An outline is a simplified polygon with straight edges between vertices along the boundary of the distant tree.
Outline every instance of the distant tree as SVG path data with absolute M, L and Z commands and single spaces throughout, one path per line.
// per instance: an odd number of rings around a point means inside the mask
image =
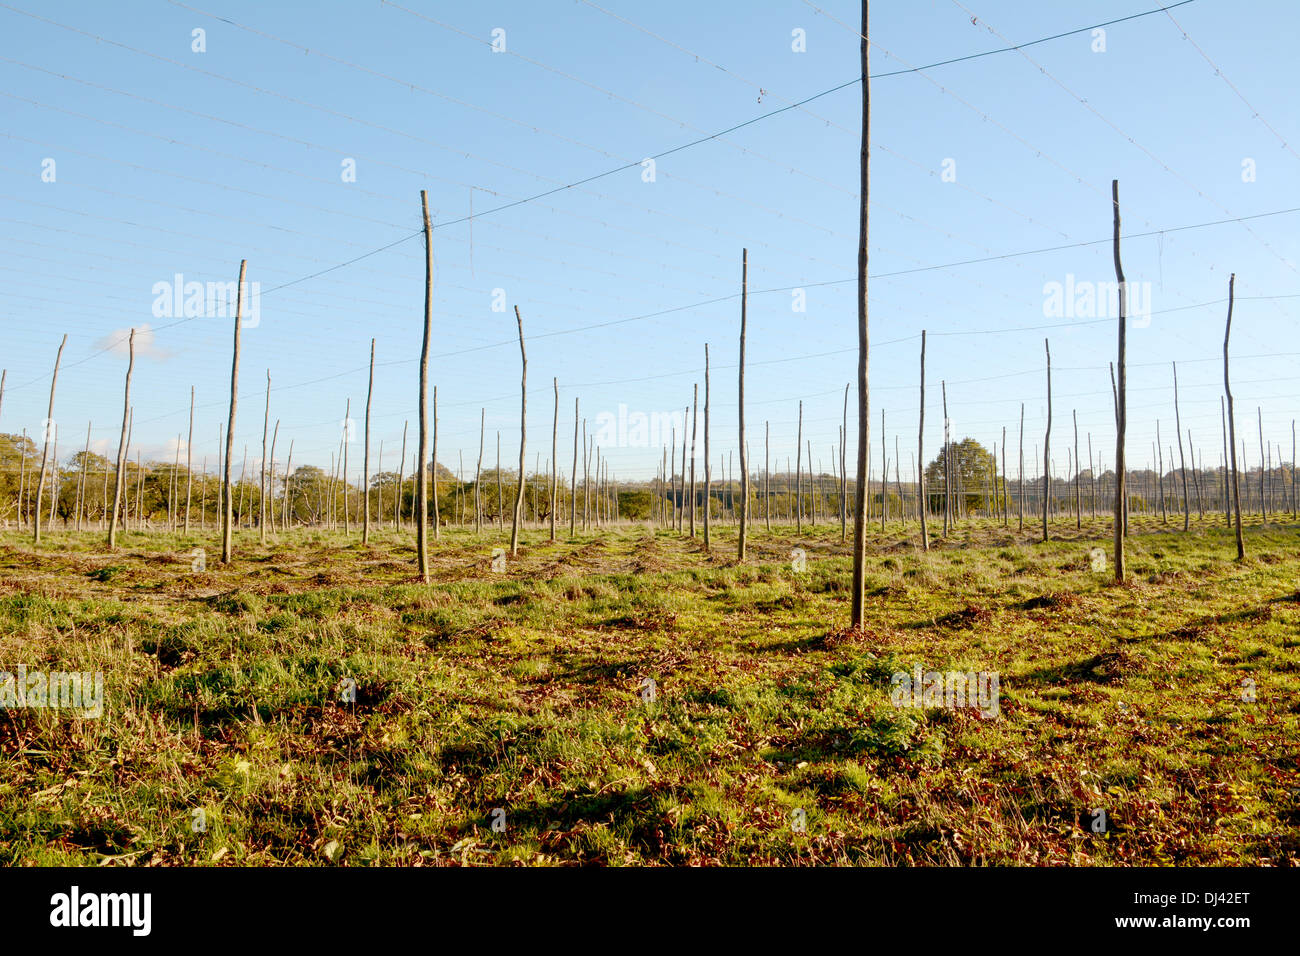
M 975 510 L 982 505 L 984 488 L 988 487 L 994 479 L 996 468 L 993 454 L 974 439 L 966 438 L 959 442 L 951 443 L 951 464 L 955 489 L 964 489 L 965 506 L 966 510 Z M 949 454 L 949 445 L 940 448 L 935 458 L 925 468 L 926 493 L 932 509 L 938 510 L 942 508 L 946 491 L 944 469 L 945 455 Z

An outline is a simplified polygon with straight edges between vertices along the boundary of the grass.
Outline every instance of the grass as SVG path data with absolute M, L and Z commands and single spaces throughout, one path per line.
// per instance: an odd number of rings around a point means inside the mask
M 1284 524 L 1248 528 L 1248 559 L 1241 565 L 1221 519 L 1186 534 L 1153 520 L 1135 518 L 1125 587 L 1088 568 L 1087 549 L 1107 542 L 1109 522 L 1061 523 L 1047 545 L 1012 527 L 966 522 L 927 555 L 916 549 L 915 526 L 870 534 L 865 637 L 847 633 L 851 562 L 836 527 L 755 529 L 748 563 L 734 562 L 734 528 L 717 529 L 713 556 L 688 538 L 638 525 L 549 543 L 544 532 L 527 531 L 519 557 L 492 571 L 494 537 L 447 530 L 432 552 L 433 585 L 415 584 L 412 535 L 293 531 L 260 548 L 254 532 L 237 535 L 235 565 L 219 566 L 214 535 L 131 534 L 110 555 L 100 534 L 48 533 L 39 549 L 15 532 L 0 533 L 0 668 L 103 672 L 106 710 L 98 720 L 59 710 L 0 711 L 0 863 L 50 865 L 914 864 L 1293 865 L 1300 861 L 1300 528 Z M 890 677 L 919 664 L 926 670 L 994 671 L 1000 676 L 1000 715 L 988 720 L 972 710 L 894 708 Z M 207 570 L 191 571 L 193 548 L 208 548 Z M 806 552 L 806 571 L 791 567 L 795 547 Z M 1097 809 L 1106 810 L 1106 832 L 1092 832 Z

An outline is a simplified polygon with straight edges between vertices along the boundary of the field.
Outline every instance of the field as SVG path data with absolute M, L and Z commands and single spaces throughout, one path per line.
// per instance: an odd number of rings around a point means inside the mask
M 370 537 L 304 530 L 276 534 L 264 549 L 253 531 L 236 536 L 236 563 L 220 567 L 212 535 L 125 534 L 111 555 L 101 534 L 49 531 L 39 548 L 15 531 L 0 535 L 0 658 L 7 667 L 104 673 L 103 717 L 29 708 L 0 713 L 0 863 L 114 865 L 849 864 L 1294 865 L 1300 862 L 1300 531 L 1295 524 L 1248 525 L 1248 559 L 1239 564 L 1223 520 L 1194 522 L 1191 535 L 1150 517 L 1134 518 L 1126 586 L 1089 567 L 1088 548 L 1108 545 L 1109 521 L 1058 522 L 1047 545 L 1011 526 L 969 520 L 924 555 L 914 526 L 869 533 L 866 636 L 848 632 L 851 559 L 837 527 L 754 529 L 747 564 L 734 563 L 734 526 L 715 530 L 713 555 L 685 535 L 634 523 L 550 543 L 544 530 L 527 530 L 518 558 L 493 565 L 499 537 L 452 530 L 431 546 L 433 584 L 415 584 L 412 534 L 383 529 Z M 1000 681 L 996 716 L 965 708 L 894 706 L 891 675 L 927 670 L 994 672 Z M 207 548 L 207 569 L 192 570 L 193 548 Z

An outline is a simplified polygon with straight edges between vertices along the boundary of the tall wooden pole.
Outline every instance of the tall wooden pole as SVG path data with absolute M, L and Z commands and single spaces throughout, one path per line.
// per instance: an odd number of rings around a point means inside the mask
M 851 621 L 852 629 L 861 632 L 864 626 L 866 545 L 866 528 L 865 519 L 870 426 L 868 380 L 869 351 L 868 300 L 868 225 L 870 113 L 869 44 L 869 0 L 862 0 L 861 9 L 860 79 L 862 92 L 859 211 L 858 276 L 858 361 L 857 378 L 859 411 L 857 452 L 856 503 L 854 534 Z
M 119 511 L 122 505 L 128 438 L 128 428 L 130 413 L 130 384 L 134 362 L 134 328 L 129 333 L 128 344 L 129 358 L 124 390 L 124 408 L 115 473 L 113 505 L 108 528 L 108 546 L 110 551 L 116 549 Z
M 1126 529 L 1127 496 L 1125 451 L 1127 406 L 1126 401 L 1126 334 L 1127 290 L 1121 261 L 1120 244 L 1121 224 L 1118 191 L 1118 180 L 1112 180 L 1113 231 L 1113 258 L 1118 286 L 1118 352 L 1117 356 L 1118 382 L 1115 395 L 1117 431 L 1116 448 L 1116 487 L 1114 509 L 1114 571 L 1115 581 L 1122 584 L 1125 579 L 1124 537 Z
M 921 338 L 920 379 L 920 400 L 917 459 L 920 464 L 918 475 L 918 487 L 921 536 L 923 551 L 929 551 L 927 514 L 928 506 L 925 490 L 923 445 L 924 441 L 925 399 L 925 371 L 926 331 L 923 328 Z
M 429 472 L 428 484 L 431 484 L 432 508 L 432 519 L 435 541 L 440 540 L 440 515 L 438 463 L 438 390 L 435 384 L 432 395 L 432 418 L 433 422 L 432 437 L 431 460 L 426 464 L 423 460 L 419 461 L 417 476 L 417 488 L 419 487 L 418 473 Z M 427 503 L 428 497 L 424 491 L 417 491 L 417 495 L 425 495 L 424 499 Z
M 1269 524 L 1269 500 L 1264 495 L 1264 474 L 1269 469 L 1265 467 L 1264 439 L 1264 408 L 1256 406 L 1255 411 L 1260 424 L 1260 523 Z
M 710 446 L 710 392 L 709 345 L 705 342 L 705 391 L 704 414 L 704 480 L 705 500 L 703 526 L 703 535 L 704 551 L 709 552 L 711 543 L 710 535 L 711 523 L 711 469 Z
M 267 373 L 267 384 L 262 451 L 259 480 L 259 535 L 261 544 L 265 545 L 267 540 L 267 530 L 266 526 L 267 512 L 266 504 L 267 492 L 267 457 L 269 430 L 269 409 L 271 385 L 271 376 L 268 368 Z
M 1079 463 L 1077 415 L 1077 409 L 1073 409 L 1072 413 L 1074 428 L 1074 453 L 1076 530 L 1081 530 L 1081 471 Z
M 481 484 L 481 472 L 485 438 L 485 408 L 481 408 L 480 447 L 476 467 L 474 487 L 475 530 L 477 534 L 481 533 L 481 523 L 482 508 L 480 488 Z
M 770 421 L 765 421 L 765 457 L 764 480 L 764 510 L 765 530 L 770 532 L 771 525 L 770 468 Z
M 847 495 L 847 455 L 846 451 L 847 437 L 847 417 L 849 390 L 852 383 L 846 383 L 843 401 L 840 448 L 839 452 L 840 490 L 841 543 L 847 541 L 847 514 L 848 510 Z
M 399 458 L 399 470 L 397 488 L 397 492 L 395 496 L 394 515 L 394 530 L 400 530 L 404 495 L 404 472 L 407 441 L 407 433 L 409 425 L 409 420 L 404 420 L 401 454 Z
M 796 446 L 796 477 L 795 500 L 795 516 L 797 533 L 801 533 L 802 503 L 802 449 L 803 445 L 802 428 L 802 399 L 799 404 L 798 426 Z
M 81 474 L 77 489 L 75 506 L 74 510 L 75 528 L 78 532 L 82 530 L 83 518 L 83 509 L 88 512 L 87 494 L 88 488 L 88 464 L 91 428 L 91 422 L 88 422 L 86 442 L 81 463 Z
M 188 536 L 190 529 L 190 515 L 192 495 L 192 458 L 193 424 L 195 397 L 195 389 L 192 385 L 187 444 L 187 465 L 186 498 L 184 521 L 184 533 Z
M 245 287 L 246 260 L 241 260 L 238 284 L 234 332 L 229 410 L 226 428 L 226 441 L 222 488 L 223 496 L 222 564 L 229 564 L 232 559 L 233 525 L 233 500 L 231 478 L 237 405 L 237 392 L 243 296 Z
M 954 500 L 952 489 L 952 467 L 951 439 L 946 399 L 946 380 L 941 380 L 944 434 L 943 457 L 944 491 L 944 524 L 943 533 L 946 538 L 952 526 L 952 504 Z
M 553 437 L 552 448 L 549 529 L 549 540 L 554 542 L 555 538 L 556 513 L 558 498 L 558 413 L 559 407 L 558 378 L 553 378 L 554 398 Z
M 741 499 L 739 517 L 738 559 L 744 562 L 746 555 L 747 533 L 749 514 L 749 465 L 745 431 L 745 401 L 744 390 L 747 323 L 747 249 L 742 249 L 742 281 L 738 392 L 739 408 L 739 446 L 741 477 L 740 486 Z
M 521 407 L 519 477 L 513 514 L 510 554 L 515 557 L 518 549 L 519 530 L 525 490 L 526 412 L 526 376 L 527 364 L 521 316 L 517 305 L 515 306 L 521 354 Z
M 575 395 L 574 449 L 571 482 L 570 529 L 571 538 L 576 536 L 577 516 L 577 502 L 576 491 L 578 471 L 579 436 L 579 398 Z
M 690 488 L 689 534 L 691 538 L 696 538 L 696 447 L 698 420 L 698 382 L 693 385 L 693 396 L 691 422 L 690 462 Z
M 428 503 L 427 497 L 429 477 L 428 457 L 429 453 L 428 392 L 428 370 L 430 343 L 432 331 L 433 259 L 432 234 L 426 190 L 420 190 L 425 252 L 425 281 L 423 334 L 420 360 L 418 395 L 419 434 L 416 479 L 416 541 L 418 572 L 421 582 L 428 585 L 430 578 L 427 545 Z M 436 458 L 433 465 L 435 504 L 435 534 L 437 534 L 436 491 Z
M 1042 533 L 1044 542 L 1049 541 L 1048 514 L 1048 506 L 1050 491 L 1050 439 L 1052 419 L 1051 373 L 1050 346 L 1048 341 L 1045 337 L 1046 366 L 1047 376 L 1047 419 L 1044 449 L 1044 483 L 1042 517 Z
M 39 544 L 41 539 L 41 527 L 44 486 L 49 454 L 51 432 L 57 430 L 53 417 L 55 391 L 61 358 L 67 339 L 66 332 L 62 338 L 56 357 L 51 383 L 47 416 L 44 428 L 44 439 L 41 464 L 37 488 L 36 507 L 34 518 L 34 542 Z M 57 473 L 57 459 L 54 466 Z
M 1181 429 L 1181 422 L 1179 408 L 1176 362 L 1172 363 L 1174 384 L 1174 398 L 1176 418 L 1176 433 L 1178 437 L 1178 444 L 1180 464 L 1182 475 L 1183 502 L 1184 532 L 1188 531 L 1190 527 L 1190 514 L 1186 460 L 1184 454 Z
M 369 540 L 371 511 L 370 504 L 369 465 L 371 414 L 373 393 L 375 356 L 375 338 L 371 339 L 370 358 L 364 429 L 363 472 L 362 492 L 364 499 L 363 528 L 363 544 L 368 544 Z
M 1024 510 L 1024 405 L 1023 402 L 1021 406 L 1020 423 L 1019 452 L 1018 485 L 1018 530 L 1023 531 Z
M 888 479 L 887 458 L 887 444 L 885 411 L 882 407 L 881 413 L 882 427 L 881 437 L 882 457 L 881 504 L 881 529 L 882 535 L 886 532 Z
M 275 450 L 278 438 L 279 418 L 273 428 L 270 448 L 266 493 L 266 517 L 271 533 L 275 532 L 275 511 L 274 476 Z
M 1233 506 L 1235 514 L 1235 536 L 1238 561 L 1244 561 L 1245 556 L 1237 456 L 1237 446 L 1235 434 L 1235 413 L 1229 378 L 1229 341 L 1234 300 L 1235 273 L 1230 275 L 1228 308 L 1223 351 L 1224 355 L 1224 383 L 1227 402 L 1227 414 L 1231 452 L 1231 471 Z

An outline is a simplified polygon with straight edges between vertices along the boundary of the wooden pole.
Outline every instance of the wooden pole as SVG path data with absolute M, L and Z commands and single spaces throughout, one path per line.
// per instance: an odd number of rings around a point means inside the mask
M 290 484 L 292 473 L 292 458 L 294 443 L 292 438 L 286 463 L 285 476 L 285 488 L 282 502 L 281 519 L 281 528 L 286 530 L 292 527 L 292 517 L 290 511 L 291 498 L 290 491 Z
M 555 539 L 556 512 L 558 499 L 558 413 L 559 407 L 558 378 L 553 378 L 554 400 L 553 434 L 551 470 L 550 504 L 549 527 L 549 540 L 554 543 Z
M 34 518 L 34 543 L 39 544 L 41 540 L 41 527 L 44 486 L 52 431 L 58 431 L 53 419 L 55 391 L 61 358 L 67 339 L 66 332 L 62 338 L 56 357 L 51 383 L 47 416 L 44 426 L 44 437 L 41 464 L 37 488 L 36 507 Z M 55 470 L 57 473 L 57 460 L 55 460 Z
M 856 512 L 854 529 L 851 628 L 860 633 L 864 628 L 866 552 L 866 527 L 865 520 L 870 423 L 868 381 L 869 355 L 868 295 L 868 220 L 869 189 L 870 101 L 869 56 L 869 0 L 861 0 L 861 21 L 860 68 L 862 104 L 860 164 L 858 266 L 858 360 L 857 379 L 859 410 L 857 458 Z
M 1082 502 L 1081 491 L 1081 470 L 1079 465 L 1078 442 L 1077 409 L 1073 409 L 1072 413 L 1074 428 L 1074 461 L 1075 483 L 1075 496 L 1076 530 L 1081 530 L 1081 506 Z
M 1227 317 L 1223 350 L 1224 354 L 1224 384 L 1227 403 L 1227 414 L 1231 452 L 1232 492 L 1235 517 L 1235 536 L 1238 561 L 1244 561 L 1245 556 L 1240 493 L 1240 485 L 1237 458 L 1237 447 L 1235 433 L 1235 413 L 1229 378 L 1229 341 L 1234 300 L 1235 273 L 1230 275 Z
M 1044 449 L 1044 484 L 1042 518 L 1042 533 L 1044 542 L 1049 541 L 1048 512 L 1048 506 L 1050 491 L 1050 439 L 1052 419 L 1051 371 L 1050 348 L 1049 341 L 1045 337 L 1046 366 L 1047 378 L 1047 419 Z
M 952 460 L 950 427 L 946 399 L 946 380 L 941 380 L 944 435 L 943 458 L 944 490 L 944 520 L 943 535 L 948 536 L 952 523 L 951 506 L 953 502 L 951 466 Z
M 269 409 L 271 385 L 271 376 L 268 368 L 267 373 L 267 386 L 265 407 L 264 428 L 262 443 L 262 453 L 259 478 L 259 535 L 261 544 L 265 545 L 267 541 L 266 519 L 267 515 L 266 503 L 267 481 L 267 458 L 269 423 Z
M 407 433 L 409 425 L 409 420 L 404 420 L 402 445 L 399 460 L 399 472 L 394 507 L 394 529 L 400 531 L 404 494 L 404 472 L 407 441 Z
M 81 474 L 76 493 L 76 499 L 74 511 L 75 530 L 81 532 L 83 523 L 83 509 L 88 511 L 86 500 L 87 495 L 89 447 L 90 443 L 91 422 L 88 422 L 86 442 L 81 463 Z
M 698 382 L 693 385 L 692 419 L 690 450 L 690 489 L 689 533 L 691 538 L 696 538 L 696 446 L 698 419 Z
M 428 476 L 429 435 L 427 402 L 429 353 L 432 330 L 433 260 L 432 232 L 426 190 L 420 191 L 425 252 L 425 281 L 423 334 L 420 360 L 418 395 L 419 434 L 416 477 L 416 542 L 418 573 L 422 583 L 429 584 L 430 576 L 427 547 L 428 499 Z M 435 437 L 433 466 L 435 538 L 438 534 L 436 442 Z M 436 436 L 436 413 L 435 409 L 434 426 Z
M 847 459 L 846 455 L 847 433 L 847 415 L 849 390 L 852 383 L 846 383 L 843 401 L 839 465 L 841 478 L 840 493 L 841 541 L 843 544 L 847 539 L 847 514 L 848 510 L 847 495 Z
M 188 434 L 187 439 L 187 465 L 186 498 L 184 521 L 184 532 L 187 536 L 190 531 L 190 517 L 192 494 L 192 458 L 193 424 L 195 397 L 195 389 L 192 384 Z
M 1020 424 L 1019 455 L 1018 488 L 1018 530 L 1023 531 L 1024 507 L 1024 402 L 1021 406 Z
M 1116 491 L 1114 521 L 1114 581 L 1122 584 L 1125 579 L 1124 537 L 1127 524 L 1127 498 L 1125 453 L 1127 400 L 1126 387 L 1126 334 L 1127 290 L 1121 261 L 1120 244 L 1121 224 L 1118 191 L 1118 179 L 1112 181 L 1113 233 L 1113 258 L 1118 286 L 1118 336 L 1116 408 L 1117 433 L 1116 446 Z
M 918 479 L 919 510 L 922 548 L 924 552 L 929 550 L 927 513 L 928 507 L 925 490 L 923 445 L 924 441 L 925 399 L 925 368 L 926 332 L 923 328 L 921 338 L 920 381 L 920 401 L 918 431 L 917 461 L 919 462 Z
M 795 500 L 795 516 L 797 533 L 801 533 L 802 503 L 802 449 L 803 445 L 802 428 L 802 420 L 803 416 L 802 399 L 799 403 L 798 426 L 796 449 L 796 477 Z
M 363 544 L 369 544 L 371 511 L 370 502 L 370 476 L 369 465 L 371 413 L 373 393 L 376 339 L 371 339 L 368 385 L 365 412 L 364 433 L 362 493 L 364 498 L 363 515 Z
M 115 472 L 113 506 L 109 519 L 108 534 L 108 546 L 110 551 L 115 550 L 117 545 L 118 517 L 123 498 L 123 488 L 125 477 L 125 466 L 128 443 L 128 428 L 130 413 L 130 385 L 134 362 L 134 328 L 129 332 L 128 343 L 129 358 L 124 389 L 124 409 Z
M 747 249 L 742 249 L 742 281 L 738 392 L 739 408 L 739 446 L 741 477 L 740 484 L 741 499 L 739 517 L 738 560 L 744 562 L 746 555 L 747 533 L 749 513 L 749 475 L 748 452 L 745 433 L 745 402 L 744 389 L 747 322 Z
M 226 435 L 225 459 L 223 474 L 223 514 L 221 562 L 228 565 L 232 559 L 233 525 L 233 500 L 231 482 L 232 460 L 234 447 L 234 434 L 236 421 L 238 374 L 243 296 L 245 286 L 246 260 L 241 260 L 238 283 L 231 374 L 230 399 Z
M 475 530 L 477 534 L 481 533 L 481 496 L 480 491 L 481 471 L 485 437 L 485 408 L 481 408 L 480 447 L 476 467 L 474 489 Z
M 765 458 L 764 481 L 764 508 L 765 530 L 771 531 L 770 465 L 770 421 L 765 421 Z
M 1182 441 L 1181 423 L 1179 407 L 1176 361 L 1173 365 L 1174 393 L 1174 399 L 1176 418 L 1176 432 L 1178 439 L 1179 458 L 1182 475 L 1184 533 L 1190 529 L 1190 510 L 1189 503 L 1187 470 Z
M 710 536 L 711 522 L 711 504 L 712 498 L 710 444 L 710 394 L 709 345 L 705 342 L 705 391 L 704 414 L 704 480 L 705 500 L 703 526 L 703 537 L 704 549 L 706 553 L 710 550 L 711 542 Z
M 575 395 L 575 414 L 573 460 L 571 482 L 570 529 L 571 538 L 576 536 L 577 516 L 577 502 L 576 491 L 578 471 L 579 436 L 579 398 Z
M 274 468 L 275 456 L 275 450 L 278 438 L 279 418 L 273 428 L 270 450 L 269 463 L 267 467 L 266 502 L 266 520 L 270 527 L 270 531 L 274 534 L 275 526 Z
M 519 476 L 513 517 L 510 552 L 512 557 L 518 553 L 519 525 L 524 498 L 525 476 L 526 420 L 526 376 L 527 364 L 521 314 L 515 305 L 521 354 L 521 406 Z

